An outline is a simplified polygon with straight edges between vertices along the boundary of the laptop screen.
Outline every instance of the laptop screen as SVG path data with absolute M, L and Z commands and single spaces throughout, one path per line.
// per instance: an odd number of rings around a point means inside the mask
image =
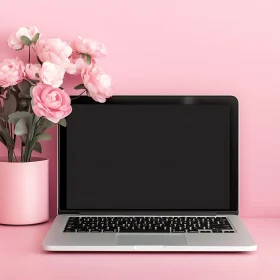
M 222 209 L 230 209 L 230 105 L 200 104 L 187 105 L 173 104 L 108 104 L 73 104 L 73 111 L 67 120 L 68 124 L 67 128 L 66 201 L 66 209 L 119 210 L 185 210 Z

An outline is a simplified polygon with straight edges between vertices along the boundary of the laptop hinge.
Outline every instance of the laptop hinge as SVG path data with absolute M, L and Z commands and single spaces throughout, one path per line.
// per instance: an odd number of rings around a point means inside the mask
M 208 216 L 229 215 L 238 215 L 240 211 L 186 211 L 78 211 L 80 212 L 74 211 L 62 211 L 60 210 L 58 214 L 61 215 L 61 214 L 74 215 L 131 215 L 148 215 L 169 216 L 175 215 L 181 216 Z
M 131 215 L 139 216 L 143 216 L 147 215 L 148 216 L 152 215 L 159 216 L 216 216 L 218 212 L 206 211 L 194 211 L 196 212 L 190 211 L 82 211 L 77 214 L 82 215 L 126 215 L 133 216 Z

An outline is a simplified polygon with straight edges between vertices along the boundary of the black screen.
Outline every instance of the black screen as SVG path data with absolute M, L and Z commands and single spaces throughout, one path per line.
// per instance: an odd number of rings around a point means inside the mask
M 67 138 L 67 194 L 66 205 L 67 209 L 134 210 L 202 210 L 221 209 L 225 210 L 230 208 L 230 105 L 194 105 L 98 104 L 74 104 L 72 114 L 68 117 Z

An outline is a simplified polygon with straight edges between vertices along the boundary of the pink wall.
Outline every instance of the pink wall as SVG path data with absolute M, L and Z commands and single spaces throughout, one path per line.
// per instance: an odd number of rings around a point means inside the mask
M 123 0 L 82 0 L 74 2 L 63 0 L 50 0 L 43 4 L 36 0 L 14 1 L 2 1 L 0 39 L 0 59 L 13 55 L 6 45 L 5 41 L 8 35 L 22 25 L 36 24 L 46 37 L 57 36 L 70 40 L 76 35 L 95 38 L 104 42 L 108 49 L 108 56 L 102 63 L 107 71 L 112 75 L 116 94 L 146 94 L 234 94 L 240 99 L 241 190 L 241 216 L 280 216 L 280 147 L 280 19 L 279 15 L 280 5 L 279 0 L 238 0 L 234 1 L 214 0 L 143 0 L 139 1 Z M 44 156 L 51 159 L 51 198 L 52 214 L 55 214 L 56 141 L 43 143 Z M 51 133 L 55 137 L 55 130 Z

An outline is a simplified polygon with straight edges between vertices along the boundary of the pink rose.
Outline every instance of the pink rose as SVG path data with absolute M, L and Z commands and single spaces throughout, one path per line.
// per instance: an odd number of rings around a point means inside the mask
M 70 58 L 70 63 L 66 70 L 67 73 L 74 75 L 80 74 L 82 72 L 83 68 L 87 67 L 87 65 L 83 58 L 82 59 L 81 55 L 74 53 L 73 52 Z M 92 60 L 92 63 L 94 63 L 96 62 Z
M 27 64 L 25 68 L 27 78 L 34 80 L 38 80 L 40 77 L 38 76 L 40 72 L 41 66 L 40 64 Z
M 82 78 L 85 86 L 88 90 L 91 96 L 94 100 L 98 102 L 103 103 L 107 100 L 105 99 L 108 98 L 112 96 L 111 79 L 109 75 L 108 75 L 100 68 L 91 64 L 89 67 L 83 69 L 82 74 Z
M 45 84 L 51 85 L 52 87 L 57 88 L 61 86 L 62 85 L 65 72 L 65 71 L 61 66 L 54 64 L 50 62 L 44 62 L 40 71 L 40 76 L 42 80 Z
M 42 39 L 38 40 L 38 41 L 35 46 L 35 50 L 39 58 L 42 62 L 51 62 L 54 64 L 59 65 L 65 69 L 69 67 L 70 62 L 69 58 L 72 53 L 72 48 L 65 42 L 58 38 L 56 39 L 48 39 L 47 41 Z
M 62 119 L 69 115 L 72 111 L 71 102 L 69 95 L 62 90 L 58 88 L 53 88 L 52 86 L 43 84 L 44 83 L 38 83 L 33 89 L 31 94 L 32 98 L 32 108 L 35 114 L 39 117 L 45 117 L 54 123 L 58 123 Z
M 74 52 L 76 52 L 80 54 L 88 54 L 93 58 L 99 58 L 105 56 L 106 52 L 106 48 L 105 48 L 104 44 L 101 43 L 90 39 L 84 39 L 80 37 L 77 37 L 72 44 L 73 53 Z
M 39 32 L 37 27 L 35 26 L 31 26 L 27 28 L 25 27 L 21 27 L 15 34 L 11 34 L 9 38 L 8 39 L 8 43 L 9 47 L 14 49 L 15 50 L 19 50 L 23 48 L 24 46 L 20 39 L 21 36 L 25 36 L 32 40 L 36 33 L 37 34 Z
M 5 88 L 20 83 L 25 77 L 25 68 L 24 63 L 17 58 L 13 59 L 6 59 L 1 63 L 0 64 L 0 86 Z

